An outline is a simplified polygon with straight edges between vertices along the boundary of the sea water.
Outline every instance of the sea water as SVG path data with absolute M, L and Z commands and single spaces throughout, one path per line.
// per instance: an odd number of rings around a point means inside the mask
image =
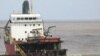
M 65 22 L 44 22 L 45 29 L 47 29 L 47 27 L 52 26 L 56 26 L 56 27 L 51 29 L 50 31 L 53 36 L 56 36 L 61 38 L 64 42 L 62 44 L 62 48 L 67 49 L 68 49 L 67 53 L 69 56 L 72 55 L 76 55 L 91 56 L 100 56 L 100 22 L 69 22 L 65 21 L 67 22 L 63 21 Z M 3 36 L 2 36 L 0 40 L 0 53 L 1 55 L 4 51 L 5 53 L 5 48 L 3 38 Z M 2 22 L 1 23 L 0 21 L 0 26 L 2 26 L 6 24 Z M 0 35 L 3 35 L 3 33 L 2 31 L 4 30 L 0 30 Z

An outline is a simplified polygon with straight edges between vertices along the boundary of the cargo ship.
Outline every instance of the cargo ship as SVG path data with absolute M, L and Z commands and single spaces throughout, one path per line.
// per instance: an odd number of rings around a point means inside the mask
M 6 51 L 5 55 L 1 55 L 4 56 L 68 56 L 66 55 L 67 49 L 63 49 L 61 48 L 61 44 L 63 41 L 59 38 L 61 37 L 55 37 L 49 34 L 50 33 L 50 29 L 56 26 L 49 26 L 46 31 L 44 28 L 44 26 L 43 19 L 41 19 L 40 14 L 36 14 L 32 12 L 32 4 L 29 3 L 32 3 L 27 0 L 24 0 L 22 6 L 22 13 L 12 13 L 10 16 L 10 18 L 6 24 L 5 28 L 4 26 L 5 33 L 5 37 L 4 39 L 5 43 Z

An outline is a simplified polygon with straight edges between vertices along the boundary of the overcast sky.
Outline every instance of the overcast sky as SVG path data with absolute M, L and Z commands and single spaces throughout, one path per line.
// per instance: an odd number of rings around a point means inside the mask
M 45 20 L 60 20 L 65 21 L 63 20 L 70 21 L 83 21 L 90 20 L 94 21 L 98 20 L 96 21 L 100 20 L 100 0 L 33 0 L 33 10 L 36 14 L 37 13 L 41 14 L 41 18 L 43 18 Z M 0 20 L 8 20 L 10 15 L 13 11 L 13 10 L 16 11 L 21 11 L 22 9 L 21 10 L 22 6 L 22 2 L 25 0 L 0 0 Z

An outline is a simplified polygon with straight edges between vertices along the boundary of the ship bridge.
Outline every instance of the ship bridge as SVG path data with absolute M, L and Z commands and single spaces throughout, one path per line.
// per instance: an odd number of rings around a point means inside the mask
M 42 19 L 40 19 L 40 14 L 11 14 L 11 22 L 14 23 L 27 23 L 27 22 L 29 23 L 34 22 L 32 23 L 41 22 L 42 24 Z
M 44 35 L 43 30 L 43 23 L 41 17 L 40 19 L 40 14 L 11 14 L 11 27 L 10 25 L 11 29 L 11 35 L 13 39 L 20 40 L 26 40 L 28 36 L 29 37 L 33 37 L 36 35 L 32 32 L 36 30 L 34 29 L 37 29 L 38 33 L 37 32 L 38 35 L 43 37 L 44 36 L 43 33 Z

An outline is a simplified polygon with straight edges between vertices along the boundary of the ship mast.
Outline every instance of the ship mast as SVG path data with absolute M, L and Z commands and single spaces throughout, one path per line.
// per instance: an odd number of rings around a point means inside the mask
M 30 13 L 33 13 L 33 0 L 30 0 Z

